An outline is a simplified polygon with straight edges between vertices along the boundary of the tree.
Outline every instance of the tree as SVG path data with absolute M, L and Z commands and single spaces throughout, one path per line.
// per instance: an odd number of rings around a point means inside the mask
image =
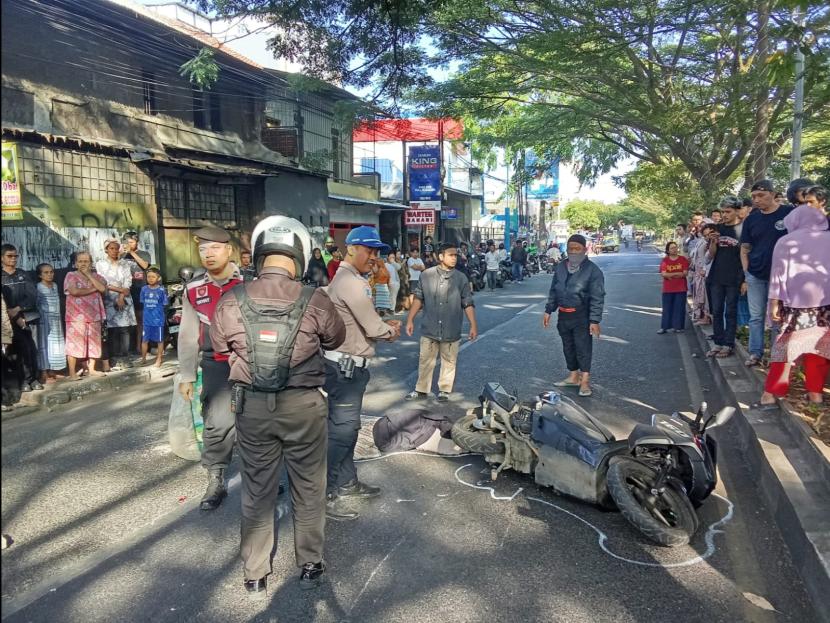
M 600 226 L 602 221 L 601 216 L 607 209 L 607 205 L 599 201 L 575 199 L 568 202 L 564 209 L 563 214 L 572 229 L 597 230 Z
M 216 9 L 225 17 L 243 14 L 262 16 L 283 28 L 271 43 L 276 54 L 301 62 L 310 74 L 363 87 L 374 86 L 376 98 L 397 103 L 402 95 L 415 90 L 415 102 L 433 114 L 467 115 L 479 120 L 496 144 L 534 148 L 535 152 L 580 162 L 580 178 L 590 180 L 627 156 L 658 166 L 683 166 L 710 201 L 723 186 L 742 176 L 745 185 L 766 174 L 771 161 L 787 142 L 791 134 L 794 50 L 797 44 L 806 54 L 806 119 L 822 118 L 830 112 L 830 73 L 827 30 L 830 11 L 823 0 L 647 0 L 635 3 L 628 0 L 259 0 L 200 0 L 203 7 Z M 454 77 L 430 88 L 427 70 L 450 63 L 461 68 Z M 797 4 L 805 12 L 805 28 L 794 25 L 791 12 Z

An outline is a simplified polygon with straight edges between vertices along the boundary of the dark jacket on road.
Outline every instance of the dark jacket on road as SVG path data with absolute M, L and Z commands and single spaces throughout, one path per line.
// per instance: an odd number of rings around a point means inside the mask
M 443 342 L 454 342 L 460 340 L 465 308 L 474 306 L 472 291 L 468 277 L 458 270 L 447 271 L 437 266 L 424 270 L 413 294 L 423 303 L 422 320 L 422 335 Z
M 586 258 L 575 273 L 569 273 L 567 260 L 558 264 L 554 273 L 545 310 L 549 314 L 555 312 L 559 307 L 575 309 L 579 312 L 584 312 L 588 315 L 589 323 L 601 324 L 605 296 L 604 283 L 604 275 L 597 265 Z
M 311 298 L 304 314 L 295 343 L 290 365 L 291 369 L 287 384 L 288 388 L 310 388 L 323 386 L 326 376 L 321 346 L 327 350 L 335 350 L 344 342 L 346 329 L 343 321 L 329 297 L 321 290 L 316 290 Z M 219 354 L 230 355 L 230 381 L 251 384 L 246 333 L 234 292 L 227 292 L 222 297 L 215 311 L 210 330 L 210 335 L 214 350 Z M 290 277 L 288 272 L 278 268 L 270 267 L 262 270 L 257 280 L 245 285 L 249 297 L 260 305 L 290 306 L 299 296 L 302 285 Z

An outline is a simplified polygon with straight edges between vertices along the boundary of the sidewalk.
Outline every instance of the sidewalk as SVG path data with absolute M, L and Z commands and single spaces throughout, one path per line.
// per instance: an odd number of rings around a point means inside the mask
M 178 371 L 178 363 L 175 351 L 165 353 L 165 359 L 161 367 L 157 368 L 150 364 L 143 366 L 134 365 L 118 371 L 112 371 L 103 377 L 83 377 L 77 381 L 69 381 L 63 379 L 45 385 L 45 390 L 23 393 L 20 401 L 11 410 L 2 412 L 2 421 L 29 414 L 44 408 L 53 411 L 72 401 L 81 400 L 91 395 L 106 392 L 114 392 L 140 383 L 153 381 L 174 376 Z
M 738 428 L 739 442 L 752 469 L 758 476 L 765 502 L 773 512 L 781 534 L 792 554 L 792 558 L 822 621 L 830 622 L 830 449 L 794 412 L 786 400 L 780 400 L 781 411 L 762 411 L 751 409 L 750 405 L 759 399 L 763 390 L 763 375 L 757 370 L 747 368 L 743 362 L 749 355 L 739 342 L 734 356 L 726 358 L 711 358 L 710 365 L 718 387 L 728 399 L 730 395 L 739 410 L 734 425 Z M 704 353 L 710 348 L 707 336 L 712 333 L 709 326 L 694 328 Z

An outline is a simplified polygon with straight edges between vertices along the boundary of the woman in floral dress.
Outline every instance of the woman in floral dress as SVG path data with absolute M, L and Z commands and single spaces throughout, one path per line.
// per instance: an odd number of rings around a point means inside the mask
M 770 363 L 764 392 L 760 401 L 751 406 L 765 410 L 776 409 L 776 397 L 786 397 L 789 389 L 789 379 L 792 366 L 800 364 L 804 369 L 807 401 L 821 405 L 830 367 L 830 233 L 827 229 L 827 220 L 824 214 L 807 205 L 801 205 L 784 217 L 784 225 L 789 233 L 778 240 L 773 253 L 769 292 L 769 309 L 771 318 L 781 329 L 771 349 Z
M 106 313 L 108 357 L 112 365 L 113 359 L 126 357 L 129 351 L 129 340 L 136 324 L 136 318 L 133 301 L 130 292 L 130 287 L 132 283 L 132 272 L 128 263 L 124 260 L 119 258 L 121 250 L 121 243 L 116 238 L 109 238 L 104 242 L 104 247 L 107 257 L 95 263 L 96 272 L 106 280 L 107 286 L 107 292 L 104 298 Z
M 100 376 L 104 373 L 95 371 L 94 360 L 101 357 L 102 333 L 102 322 L 106 317 L 102 296 L 107 290 L 105 278 L 92 272 L 92 258 L 88 252 L 77 252 L 75 264 L 77 270 L 67 275 L 64 282 L 64 291 L 66 295 L 66 354 L 68 358 L 70 381 L 79 378 L 76 372 L 78 359 L 89 359 L 89 375 Z

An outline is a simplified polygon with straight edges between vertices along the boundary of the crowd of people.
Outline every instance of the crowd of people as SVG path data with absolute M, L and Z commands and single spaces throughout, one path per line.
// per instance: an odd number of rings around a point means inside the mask
M 159 269 L 150 265 L 150 255 L 138 248 L 138 234 L 129 231 L 122 239 L 108 238 L 103 246 L 104 257 L 95 263 L 89 250 L 74 252 L 67 267 L 57 268 L 48 263 L 38 264 L 33 275 L 18 268 L 19 252 L 12 244 L 2 244 L 2 296 L 12 336 L 4 335 L 2 410 L 8 410 L 24 393 L 43 390 L 45 385 L 60 380 L 74 381 L 84 375 L 101 376 L 113 370 L 139 363 L 146 363 L 149 347 L 155 343 L 157 350 L 155 365 L 161 365 L 164 349 L 165 308 L 167 296 Z
M 663 281 L 663 301 L 660 334 L 684 331 L 687 295 L 691 297 L 692 317 L 695 324 L 712 326 L 712 345 L 706 356 L 720 358 L 733 357 L 738 327 L 748 326 L 748 356 L 744 365 L 753 367 L 768 363 L 765 391 L 753 407 L 766 410 L 778 408 L 776 398 L 787 396 L 792 367 L 800 364 L 804 369 L 808 402 L 821 403 L 830 363 L 830 222 L 827 214 L 827 189 L 807 179 L 795 179 L 785 193 L 777 192 L 771 180 L 762 180 L 752 185 L 749 198 L 725 197 L 708 216 L 696 211 L 687 224 L 677 224 L 676 239 L 667 243 L 660 270 Z M 765 334 L 769 328 L 772 332 L 771 344 L 765 361 Z
M 444 403 L 451 397 L 465 318 L 469 325 L 468 338 L 475 341 L 478 331 L 470 272 L 472 258 L 483 254 L 488 280 L 509 259 L 515 281 L 521 284 L 529 250 L 522 240 L 509 251 L 490 240 L 471 252 L 467 244 L 435 244 L 429 235 L 405 256 L 382 242 L 376 229 L 365 225 L 349 231 L 342 253 L 330 237 L 322 248 L 312 248 L 310 233 L 299 221 L 283 216 L 268 216 L 256 226 L 237 266 L 229 232 L 212 226 L 194 232 L 203 271 L 184 285 L 178 347 L 180 370 L 178 390 L 187 401 L 200 400 L 204 422 L 202 461 L 208 483 L 199 508 L 214 511 L 227 495 L 226 472 L 236 448 L 241 464 L 242 529 L 241 548 L 246 592 L 264 595 L 274 549 L 274 506 L 279 489 L 278 466 L 286 464 L 294 514 L 295 553 L 302 588 L 316 587 L 325 568 L 322 556 L 325 520 L 344 521 L 359 518 L 349 500 L 379 497 L 381 489 L 360 480 L 354 458 L 363 402 L 377 341 L 396 341 L 403 331 L 413 336 L 416 318 L 421 322 L 418 380 L 404 399 L 417 402 L 430 396 L 437 359 L 441 361 L 437 399 Z M 777 201 L 772 183 L 763 180 L 752 187 L 750 203 L 729 196 L 707 217 L 701 213 L 677 228 L 678 240 L 669 242 L 660 269 L 663 280 L 663 315 L 660 333 L 684 331 L 686 298 L 691 288 L 695 323 L 714 325 L 712 357 L 733 355 L 741 295 L 745 294 L 750 338 L 748 367 L 762 362 L 766 310 L 778 330 L 771 352 L 766 391 L 756 406 L 763 408 L 787 392 L 790 365 L 803 362 L 809 399 L 819 403 L 830 364 L 830 244 L 826 189 L 798 179 L 790 188 L 788 205 Z M 122 241 L 110 237 L 102 246 L 106 256 L 94 264 L 89 251 L 78 251 L 63 276 L 47 263 L 37 266 L 38 283 L 17 267 L 18 253 L 13 245 L 2 245 L 3 362 L 11 367 L 18 392 L 37 391 L 68 368 L 67 379 L 103 374 L 136 350 L 145 361 L 151 344 L 157 344 L 156 365 L 162 363 L 167 299 L 159 270 L 137 248 L 137 237 L 128 233 Z M 576 233 L 569 238 L 563 259 L 557 246 L 548 250 L 556 259 L 542 325 L 549 328 L 554 312 L 569 374 L 557 387 L 577 386 L 579 397 L 591 396 L 592 343 L 599 337 L 605 298 L 604 275 L 589 257 L 589 239 Z M 390 317 L 407 310 L 405 323 Z M 195 394 L 200 369 L 202 378 L 200 395 Z

